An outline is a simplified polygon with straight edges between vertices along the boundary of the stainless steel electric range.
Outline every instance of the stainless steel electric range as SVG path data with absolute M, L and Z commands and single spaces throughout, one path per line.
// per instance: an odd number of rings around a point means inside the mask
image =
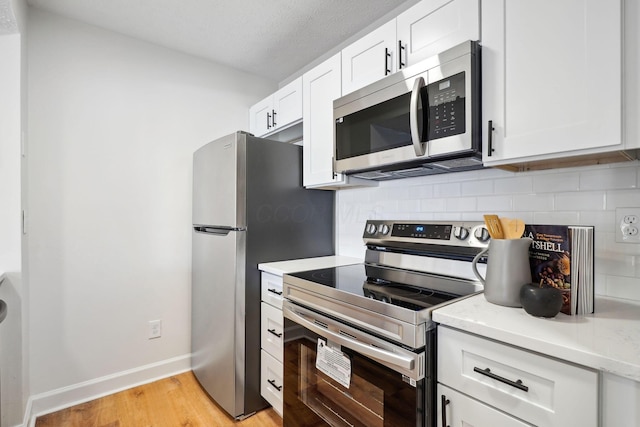
M 435 221 L 397 221 L 371 220 L 366 223 L 363 238 L 366 248 L 365 263 L 301 272 L 284 275 L 284 298 L 283 311 L 285 319 L 284 370 L 284 401 L 283 418 L 285 427 L 310 426 L 433 426 L 435 422 L 435 327 L 430 314 L 435 309 L 481 291 L 482 287 L 471 270 L 471 259 L 488 245 L 489 236 L 483 222 Z

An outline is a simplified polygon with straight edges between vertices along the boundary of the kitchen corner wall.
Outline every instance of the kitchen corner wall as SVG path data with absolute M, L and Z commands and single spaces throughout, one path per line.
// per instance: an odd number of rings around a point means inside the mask
M 615 243 L 615 209 L 621 207 L 640 207 L 640 167 L 638 161 L 619 164 L 515 173 L 494 169 L 381 182 L 379 187 L 341 190 L 337 194 L 336 224 L 338 236 L 338 254 L 364 257 L 362 235 L 366 219 L 449 220 L 483 220 L 484 213 L 494 213 L 501 216 L 522 218 L 526 223 L 585 225 L 595 225 L 595 285 L 597 294 L 636 300 L 640 300 L 640 244 Z
M 210 62 L 31 8 L 29 14 L 28 61 L 28 139 L 29 187 L 28 191 L 29 289 L 29 372 L 31 396 L 35 401 L 33 412 L 49 410 L 119 388 L 150 380 L 150 375 L 169 375 L 161 366 L 190 367 L 191 189 L 193 152 L 208 141 L 240 129 L 248 129 L 248 107 L 276 89 L 276 83 Z M 162 338 L 148 340 L 148 321 L 162 319 Z M 125 376 L 125 383 L 114 380 Z

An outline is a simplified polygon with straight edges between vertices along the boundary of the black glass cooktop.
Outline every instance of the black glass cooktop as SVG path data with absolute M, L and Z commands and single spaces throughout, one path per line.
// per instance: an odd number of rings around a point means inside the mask
M 430 280 L 437 281 L 441 288 L 443 279 L 439 277 L 420 274 L 420 280 L 424 286 L 414 286 L 392 280 L 394 271 L 362 264 L 344 266 L 291 273 L 290 275 L 296 277 L 352 294 L 381 301 L 415 311 L 419 311 L 450 300 L 460 296 L 451 293 L 434 290 L 428 287 Z

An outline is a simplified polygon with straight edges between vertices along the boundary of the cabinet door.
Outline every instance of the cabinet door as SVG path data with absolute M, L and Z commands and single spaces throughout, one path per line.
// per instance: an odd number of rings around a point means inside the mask
M 318 186 L 342 181 L 342 176 L 333 173 L 333 135 L 334 131 L 333 112 L 333 100 L 341 96 L 341 63 L 339 53 L 329 59 L 303 75 L 303 115 L 304 119 L 303 136 L 303 181 L 305 186 Z
M 278 361 L 265 351 L 261 349 L 261 373 L 260 388 L 261 394 L 272 406 L 281 417 L 283 413 L 283 366 L 282 362 Z
M 640 426 L 640 383 L 630 379 L 617 376 L 603 371 L 602 376 L 602 426 Z
M 283 277 L 262 271 L 261 274 L 261 300 L 281 310 L 282 309 Z
M 302 78 L 300 77 L 277 91 L 273 96 L 273 100 L 272 121 L 273 129 L 277 130 L 302 119 Z
M 437 390 L 437 425 L 456 426 L 470 426 L 483 427 L 487 426 L 514 427 L 528 427 L 529 425 L 491 407 L 453 390 L 438 383 Z M 444 423 L 443 416 L 445 417 Z
M 344 95 L 376 81 L 396 71 L 396 59 L 397 55 L 396 40 L 396 20 L 394 19 L 365 36 L 342 50 L 342 94 Z
M 264 135 L 272 130 L 272 123 L 273 97 L 271 94 L 270 96 L 252 106 L 249 111 L 250 117 L 249 129 L 252 134 L 259 137 Z
M 284 330 L 283 326 L 284 322 L 282 311 L 264 302 L 261 305 L 261 348 L 266 351 L 282 363 L 283 355 L 283 340 Z
M 400 54 L 400 59 L 403 65 L 398 67 L 399 69 L 416 63 L 423 59 L 436 55 L 440 52 L 468 40 L 480 40 L 480 21 L 479 0 L 423 0 L 397 17 L 397 33 L 398 45 L 402 47 Z
M 597 0 L 544 0 L 532 2 L 509 2 L 502 0 L 482 0 L 483 136 L 489 138 L 488 121 L 492 121 L 492 151 L 485 148 L 483 160 L 488 165 L 504 164 L 515 161 L 543 160 L 550 158 L 590 153 L 580 150 L 605 151 L 621 148 L 621 126 L 621 0 L 604 2 Z
M 439 326 L 438 333 L 437 379 L 444 384 L 490 406 L 537 426 L 554 427 L 562 427 L 572 425 L 583 427 L 596 427 L 598 423 L 598 372 L 574 365 L 447 327 Z

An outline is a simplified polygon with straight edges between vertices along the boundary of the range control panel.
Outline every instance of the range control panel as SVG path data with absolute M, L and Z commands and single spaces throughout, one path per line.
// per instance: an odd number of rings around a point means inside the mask
M 383 220 L 370 220 L 366 222 L 363 238 L 366 244 L 372 244 L 388 246 L 393 246 L 393 242 L 455 246 L 466 247 L 487 247 L 490 237 L 483 221 L 405 221 Z

